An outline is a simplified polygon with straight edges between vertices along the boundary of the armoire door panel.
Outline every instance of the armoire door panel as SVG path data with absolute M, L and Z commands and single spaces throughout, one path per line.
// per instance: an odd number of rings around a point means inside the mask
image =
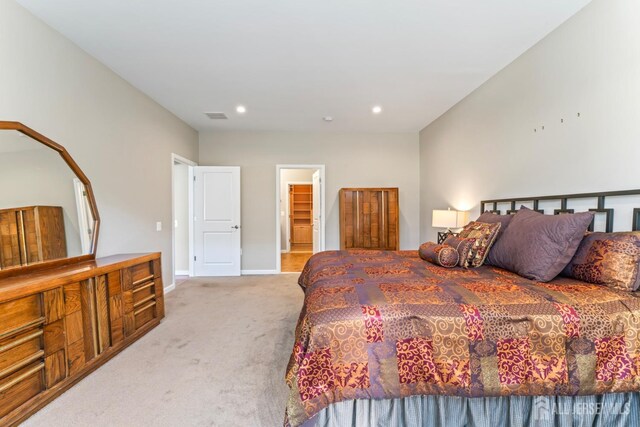
M 366 249 L 397 250 L 399 246 L 398 241 L 398 192 L 396 188 L 365 188 L 361 189 L 341 189 L 340 194 L 340 213 L 341 249 L 359 248 Z
M 381 220 L 380 216 L 381 212 L 380 207 L 381 201 L 378 193 L 372 193 L 372 196 L 370 202 L 371 221 L 370 228 L 370 234 L 369 247 L 375 248 L 380 247 L 380 236 L 381 232 L 380 227 Z
M 23 239 L 22 245 L 26 262 L 26 264 L 31 264 L 36 263 L 43 259 L 43 253 L 40 242 L 38 227 L 36 221 L 36 214 L 34 209 L 19 210 L 19 221 L 22 239 Z
M 67 254 L 63 212 L 61 207 L 35 206 L 5 209 L 0 211 L 0 269 L 23 265 L 23 266 L 35 264 L 49 260 L 66 258 Z
M 354 223 L 354 192 L 349 192 L 341 195 L 340 200 L 340 210 L 345 213 L 341 217 L 341 246 L 344 248 L 350 248 L 354 246 L 354 242 L 353 239 L 355 234 Z
M 49 206 L 38 206 L 34 208 L 36 224 L 36 231 L 39 247 L 40 260 L 58 259 L 67 257 L 66 237 L 65 233 L 63 209 L 61 207 Z
M 7 268 L 22 265 L 19 234 L 18 229 L 18 224 L 16 212 L 11 210 L 12 211 L 0 211 L 0 268 Z
M 362 247 L 367 248 L 371 247 L 371 228 L 372 224 L 371 215 L 371 206 L 372 192 L 362 192 L 362 210 L 361 208 L 362 216 L 362 243 Z

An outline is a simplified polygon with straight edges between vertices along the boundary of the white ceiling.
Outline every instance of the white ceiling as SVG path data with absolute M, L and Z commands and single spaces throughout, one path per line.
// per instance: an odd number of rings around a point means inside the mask
M 319 130 L 384 132 L 419 131 L 587 4 L 587 0 L 260 0 L 17 0 L 25 7 L 196 129 L 315 131 Z M 203 112 L 227 112 L 229 121 L 213 121 L 204 116 Z M 234 112 L 237 104 L 246 105 L 248 111 L 243 117 Z M 370 108 L 377 103 L 383 107 L 383 114 L 373 115 Z M 335 119 L 330 124 L 321 119 L 327 114 Z

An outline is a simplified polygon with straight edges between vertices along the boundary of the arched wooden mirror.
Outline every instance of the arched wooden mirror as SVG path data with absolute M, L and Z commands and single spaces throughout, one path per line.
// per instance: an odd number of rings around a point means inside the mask
M 90 181 L 64 147 L 19 122 L 0 121 L 0 277 L 81 261 L 95 259 L 100 219 Z

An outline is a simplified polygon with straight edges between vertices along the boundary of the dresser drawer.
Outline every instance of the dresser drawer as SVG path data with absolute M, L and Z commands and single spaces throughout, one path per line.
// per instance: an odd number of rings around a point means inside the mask
M 7 414 L 44 390 L 44 378 L 43 374 L 44 366 L 43 362 L 37 361 L 19 370 L 13 374 L 5 378 L 0 380 L 0 418 Z
M 134 322 L 136 330 L 143 326 L 152 320 L 157 317 L 156 312 L 157 305 L 155 300 L 151 300 L 140 305 L 134 309 Z
M 0 379 L 13 373 L 12 367 L 18 366 L 24 363 L 24 361 L 31 360 L 31 361 L 44 356 L 43 345 L 43 329 L 37 328 L 13 336 L 4 340 L 0 340 Z
M 26 327 L 31 324 L 35 324 L 41 321 L 44 322 L 44 316 L 42 306 L 42 298 L 40 294 L 32 295 L 0 304 L 0 340 L 22 328 Z
M 153 266 L 153 262 L 144 262 L 146 263 L 139 264 L 129 268 L 130 273 L 132 282 L 134 288 L 139 285 L 150 280 L 153 280 L 154 275 Z
M 147 282 L 137 286 L 133 291 L 134 308 L 137 308 L 140 304 L 149 300 L 155 298 L 155 284 L 152 280 L 152 282 Z

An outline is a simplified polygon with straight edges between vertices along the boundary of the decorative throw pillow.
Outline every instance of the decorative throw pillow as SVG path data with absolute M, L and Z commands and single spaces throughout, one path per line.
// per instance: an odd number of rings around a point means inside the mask
M 444 245 L 449 246 L 455 248 L 459 255 L 459 260 L 458 264 L 464 268 L 469 268 L 471 261 L 473 258 L 473 248 L 475 244 L 476 238 L 462 238 L 455 236 L 451 236 L 445 240 Z
M 455 248 L 443 244 L 439 245 L 433 242 L 428 242 L 421 245 L 419 249 L 419 254 L 421 258 L 433 264 L 448 268 L 452 268 L 457 266 L 459 261 L 459 256 L 458 252 Z
M 459 237 L 464 238 L 474 238 L 475 242 L 470 257 L 469 263 L 471 267 L 476 268 L 482 266 L 486 258 L 489 251 L 497 237 L 501 226 L 501 222 L 493 223 L 471 222 L 463 228 L 463 230 L 459 233 Z
M 527 278 L 543 282 L 548 282 L 554 278 L 564 269 L 574 256 L 583 237 L 594 217 L 594 212 L 557 215 L 545 215 L 523 207 L 514 215 L 508 227 L 493 247 L 490 257 L 491 264 L 516 273 Z
M 574 257 L 562 272 L 563 275 L 590 283 L 601 284 L 620 290 L 635 291 L 640 287 L 640 232 L 629 232 L 607 233 L 596 232 L 587 234 L 583 239 Z

